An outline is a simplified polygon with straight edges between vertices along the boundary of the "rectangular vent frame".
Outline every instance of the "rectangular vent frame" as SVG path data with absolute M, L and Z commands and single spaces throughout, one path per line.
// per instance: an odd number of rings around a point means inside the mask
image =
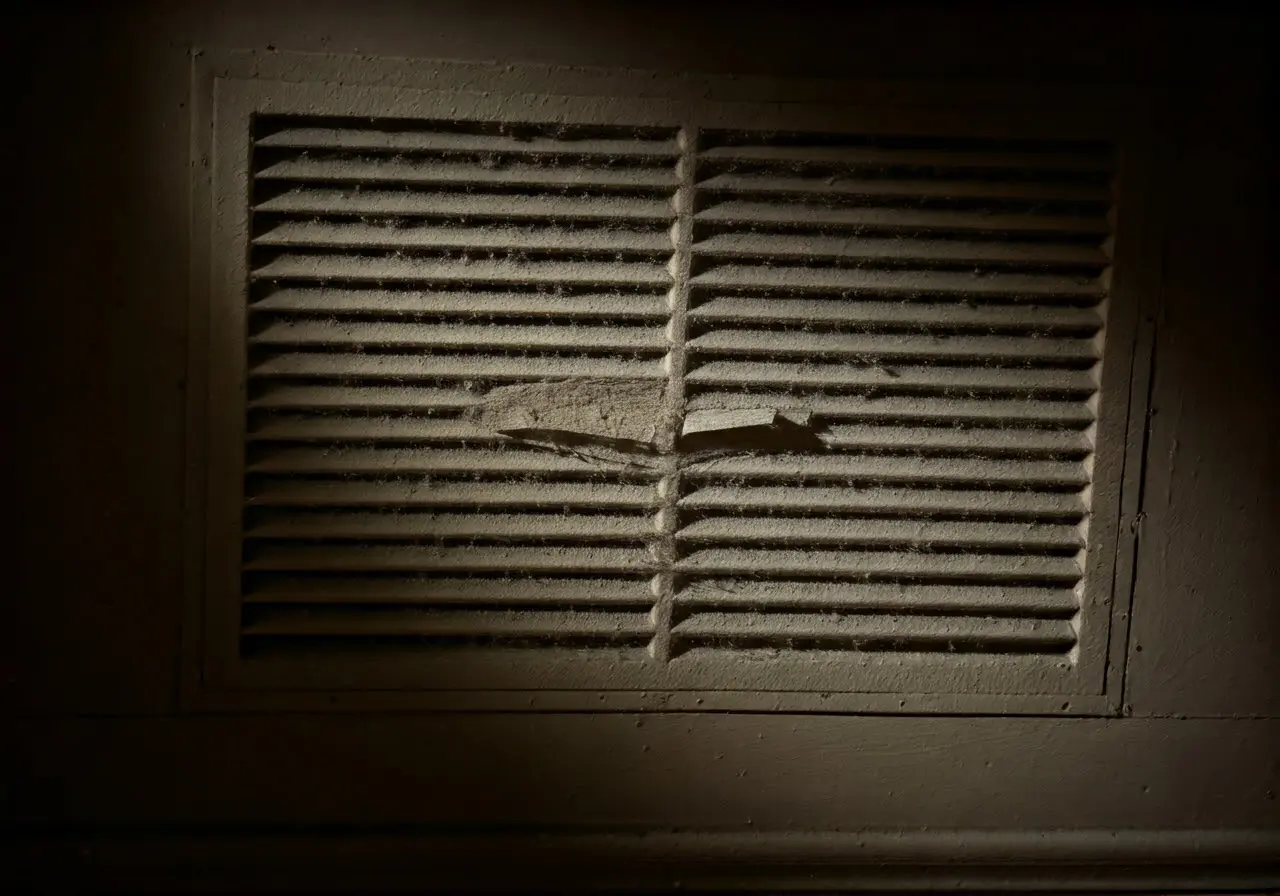
M 743 88 L 718 79 L 672 79 L 660 100 L 643 79 L 619 75 L 602 85 L 575 73 L 539 70 L 540 93 L 523 92 L 513 74 L 444 63 L 464 90 L 378 84 L 341 84 L 233 75 L 206 61 L 196 69 L 194 154 L 188 609 L 184 638 L 185 698 L 196 709 L 383 707 L 495 710 L 695 710 L 1109 714 L 1119 713 L 1149 358 L 1148 320 L 1160 236 L 1143 227 L 1146 121 L 1125 102 L 1055 108 L 840 102 L 827 95 L 783 105 L 728 95 Z M 667 399 L 684 410 L 785 405 L 814 413 L 829 448 L 798 471 L 771 453 L 705 460 L 663 453 L 652 468 L 588 476 L 567 454 L 503 450 L 462 416 L 464 377 L 489 385 L 591 375 L 661 364 Z M 1055 179 L 996 182 L 964 173 L 999 164 L 979 151 L 986 141 L 1024 147 L 1092 141 L 1110 146 L 1115 170 L 1098 178 L 1060 176 L 1083 157 L 1051 160 Z M 569 520 L 557 555 L 527 516 L 559 489 L 587 515 Z M 430 612 L 409 616 L 393 569 L 438 575 Z M 1089 544 L 1077 589 L 1069 568 L 1081 513 L 1068 506 L 1073 489 L 1084 489 Z M 1100 381 L 1084 387 L 1098 340 L 1092 301 L 1104 302 L 1105 358 Z M 524 267 L 449 257 L 466 248 L 532 257 Z M 335 344 L 356 364 L 354 384 L 318 367 Z M 525 489 L 482 495 L 486 470 L 526 478 Z M 318 599 L 298 570 L 346 572 Z M 555 241 L 566 220 L 583 238 L 576 256 Z M 322 144 L 345 127 L 347 157 L 325 158 Z M 940 139 L 957 171 L 939 197 Z M 325 182 L 367 184 L 355 205 Z M 479 163 L 495 140 L 510 142 L 494 168 Z M 436 487 L 412 481 L 445 463 L 448 475 Z M 658 216 L 653 191 L 670 188 L 672 212 Z M 414 306 L 427 288 L 448 294 L 444 305 Z M 392 523 L 376 512 L 378 494 L 402 510 Z M 1019 233 L 1024 255 L 984 233 Z M 565 169 L 599 151 L 617 164 Z M 449 139 L 426 139 L 428 122 L 450 122 Z M 1011 365 L 1024 365 L 1030 387 L 1010 388 Z M 507 350 L 528 348 L 544 365 L 533 369 Z M 598 197 L 625 197 L 601 215 L 590 204 Z M 982 493 L 992 512 L 975 514 L 966 497 Z M 457 235 L 473 221 L 514 225 Z M 388 427 L 371 434 L 352 406 Z M 1069 238 L 1053 242 L 1037 231 L 1062 226 Z M 372 592 L 357 576 L 386 571 Z M 589 365 L 563 355 L 583 345 Z M 489 584 L 517 581 L 504 596 Z

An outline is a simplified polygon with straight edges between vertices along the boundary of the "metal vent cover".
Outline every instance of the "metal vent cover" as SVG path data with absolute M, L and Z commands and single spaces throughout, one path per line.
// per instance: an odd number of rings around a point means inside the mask
M 209 399 L 210 423 L 203 676 L 234 690 L 396 691 L 449 697 L 447 705 L 590 705 L 585 698 L 660 692 L 665 704 L 945 708 L 952 705 L 1087 711 L 1101 706 L 1110 624 L 1131 325 L 1114 320 L 1118 140 L 902 128 L 823 124 L 823 111 L 545 98 L 487 98 L 460 109 L 455 95 L 424 92 L 409 116 L 402 97 L 370 110 L 368 92 L 345 109 L 341 90 L 326 89 L 327 114 L 317 116 L 308 85 L 243 84 L 221 91 L 215 147 Z M 477 412 L 504 386 L 551 383 L 565 404 L 608 419 L 628 405 L 599 406 L 611 388 L 652 393 L 651 444 L 624 457 L 499 431 Z M 759 444 L 733 430 L 708 446 L 680 437 L 681 420 L 767 412 L 796 423 L 802 441 Z

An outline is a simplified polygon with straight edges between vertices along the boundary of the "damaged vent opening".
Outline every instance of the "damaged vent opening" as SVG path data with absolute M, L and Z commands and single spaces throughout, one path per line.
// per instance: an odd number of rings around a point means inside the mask
M 258 116 L 254 121 L 239 654 L 244 658 L 396 655 L 599 658 L 599 671 L 574 680 L 581 687 L 662 686 L 664 675 L 711 667 L 731 687 L 738 668 L 778 667 L 783 685 L 806 690 L 805 665 L 884 654 L 909 665 L 971 655 L 1064 669 L 1076 662 L 1081 633 L 1101 364 L 1111 259 L 1113 148 L 1104 144 L 497 123 L 419 122 Z M 842 679 L 848 691 L 862 686 L 851 666 Z

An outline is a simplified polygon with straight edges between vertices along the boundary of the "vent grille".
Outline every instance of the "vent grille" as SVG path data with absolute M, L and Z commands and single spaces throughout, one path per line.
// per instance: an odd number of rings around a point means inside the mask
M 929 139 L 868 141 L 830 136 L 704 133 L 698 157 L 686 390 L 688 410 L 766 408 L 811 411 L 825 449 L 822 453 L 723 457 L 694 462 L 684 469 L 673 651 L 680 653 L 871 650 L 1064 654 L 1074 648 L 1083 572 L 1109 253 L 1112 157 L 1107 147 L 992 144 Z
M 467 413 L 493 386 L 553 379 L 664 379 L 677 150 L 675 132 L 623 129 L 574 132 L 561 128 L 305 122 L 259 119 L 254 154 L 242 638 L 247 655 L 355 644 L 549 646 L 644 648 L 652 638 L 658 472 L 639 467 L 615 472 L 585 458 L 539 450 L 478 426 Z
M 250 197 L 238 658 L 253 661 L 395 656 L 473 671 L 496 688 L 712 688 L 761 686 L 761 669 L 777 669 L 767 688 L 857 690 L 868 657 L 901 667 L 969 670 L 968 661 L 1007 665 L 1033 693 L 1047 693 L 1079 659 L 1086 577 L 1112 250 L 1114 151 L 1110 144 L 711 130 L 256 116 L 253 121 Z M 496 388 L 552 382 L 575 396 L 651 383 L 663 401 L 650 454 L 583 452 L 483 418 Z M 761 443 L 700 429 L 701 441 L 680 439 L 681 418 L 761 419 L 754 409 L 804 428 L 804 443 Z M 912 687 L 945 690 L 946 674 Z

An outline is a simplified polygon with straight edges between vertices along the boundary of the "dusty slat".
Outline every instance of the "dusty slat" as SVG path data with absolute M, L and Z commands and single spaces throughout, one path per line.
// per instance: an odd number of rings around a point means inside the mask
M 977 549 L 1076 550 L 1082 546 L 1081 535 L 1077 526 L 1058 524 L 974 522 L 960 521 L 938 522 L 910 520 L 842 520 L 778 517 L 746 518 L 731 516 L 700 520 L 683 527 L 677 533 L 677 538 L 684 543 L 747 544 L 834 547 L 907 547 L 914 546 Z
M 877 551 L 769 550 L 763 549 L 709 548 L 695 551 L 677 562 L 678 571 L 689 574 L 783 576 L 858 576 L 891 579 L 961 581 L 968 583 L 1029 582 L 1074 584 L 1083 574 L 1075 559 L 1067 557 L 1011 554 L 941 553 Z
M 306 378 L 354 377 L 375 380 L 420 380 L 453 379 L 504 381 L 529 381 L 566 378 L 603 378 L 607 379 L 666 378 L 666 373 L 660 360 L 632 361 L 606 358 L 380 355 L 353 353 L 284 353 L 262 360 L 249 370 L 254 377 Z
M 690 352 L 723 356 L 758 357 L 762 356 L 876 359 L 897 361 L 926 360 L 987 362 L 995 361 L 1090 362 L 1096 360 L 1097 350 L 1090 339 L 987 336 L 954 336 L 803 332 L 720 329 L 705 334 L 688 342 Z
M 1106 292 L 1099 278 L 1010 273 L 979 275 L 972 273 L 921 270 L 899 271 L 828 267 L 772 267 L 728 264 L 717 266 L 692 278 L 694 286 L 736 289 L 759 288 L 828 292 L 832 291 L 913 297 L 928 295 L 950 295 L 975 298 L 1100 300 Z
M 761 613 L 699 613 L 675 625 L 671 634 L 676 640 L 774 642 L 781 646 L 790 646 L 787 641 L 824 642 L 856 648 L 883 649 L 899 645 L 909 649 L 949 650 L 961 645 L 969 649 L 1066 650 L 1075 644 L 1075 637 L 1070 623 L 1064 620 L 1032 620 L 965 616 L 945 617 L 910 615 L 903 616 Z
M 618 286 L 623 287 L 661 286 L 670 282 L 670 274 L 662 264 L 650 263 L 556 261 L 534 262 L 446 260 L 399 257 L 353 257 L 322 255 L 283 255 L 251 271 L 254 278 L 270 280 L 337 281 L 383 283 L 388 282 L 426 282 L 453 285 L 489 284 Z
M 646 637 L 653 632 L 651 616 L 642 613 L 549 611 L 524 610 L 514 611 L 428 611 L 404 609 L 384 611 L 307 612 L 280 610 L 263 614 L 241 630 L 248 637 L 275 636 L 301 637 L 318 636 L 340 637 L 347 636 L 542 639 L 589 637 L 609 640 Z
M 1106 172 L 1114 167 L 1114 152 L 1100 148 L 1066 152 L 1019 152 L 956 150 L 944 148 L 889 148 L 862 146 L 790 146 L 742 145 L 710 147 L 701 151 L 698 158 L 709 161 L 826 164 L 882 168 L 903 167 L 922 167 L 940 169 L 1020 169 Z
M 661 230 L 628 230 L 608 228 L 549 228 L 406 227 L 320 222 L 283 221 L 254 239 L 255 244 L 266 246 L 297 247 L 317 247 L 333 249 L 425 250 L 430 251 L 463 250 L 470 252 L 550 252 L 563 254 L 573 252 L 671 253 L 672 245 L 669 234 Z
M 1048 519 L 1078 519 L 1084 515 L 1084 505 L 1080 495 L 1015 491 L 949 491 L 934 489 L 910 489 L 814 487 L 800 488 L 773 486 L 746 487 L 708 486 L 695 491 L 680 500 L 680 508 L 692 511 L 840 514 L 871 514 L 883 516 L 929 516 L 937 514 L 957 515 L 976 519 L 1010 517 Z
M 685 469 L 685 477 L 694 481 L 710 482 L 748 479 L 779 482 L 838 482 L 846 485 L 880 483 L 935 485 L 955 484 L 1021 487 L 1083 488 L 1089 481 L 1089 473 L 1082 463 L 1073 461 L 1034 461 L 1030 460 L 875 456 L 830 454 L 817 456 L 776 454 L 718 458 L 690 464 Z
M 1092 371 L 1067 369 L 1021 369 L 970 367 L 860 366 L 850 364 L 772 363 L 737 361 L 711 361 L 697 365 L 687 376 L 687 381 L 696 385 L 745 386 L 780 388 L 817 388 L 822 389 L 873 388 L 884 391 L 927 390 L 945 393 L 991 393 L 1032 394 L 1048 392 L 1087 396 L 1098 388 Z
M 489 577 L 457 578 L 405 575 L 400 576 L 348 577 L 324 575 L 312 578 L 289 576 L 259 576 L 248 580 L 244 598 L 249 603 L 300 604 L 457 604 L 531 606 L 650 606 L 654 601 L 649 578 L 569 578 Z
M 768 174 L 722 174 L 713 176 L 699 182 L 696 189 L 710 193 L 779 196 L 811 196 L 854 197 L 1025 200 L 1078 202 L 1099 202 L 1111 200 L 1110 189 L 1105 185 L 1029 181 L 955 180 L 916 180 L 884 178 L 862 180 L 843 177 L 808 177 L 772 173 Z
M 840 207 L 798 203 L 765 203 L 734 200 L 718 203 L 696 214 L 697 220 L 709 223 L 724 224 L 801 226 L 814 228 L 837 227 L 865 228 L 880 232 L 963 233 L 1058 233 L 1102 236 L 1109 232 L 1110 226 L 1104 217 L 985 213 L 974 211 L 928 210 L 886 208 Z
M 657 500 L 656 490 L 642 485 L 591 483 L 532 483 L 486 482 L 433 484 L 413 481 L 355 481 L 319 482 L 286 480 L 268 482 L 248 495 L 247 503 L 251 506 L 274 507 L 491 507 L 545 509 L 573 508 L 592 509 L 643 509 L 653 506 Z
M 410 411 L 461 410 L 475 405 L 481 398 L 476 393 L 455 389 L 396 387 L 298 386 L 278 386 L 269 388 L 249 401 L 249 408 L 269 410 L 316 410 L 323 411 L 358 410 Z
M 986 586 L 877 585 L 862 583 L 789 581 L 765 581 L 746 579 L 697 579 L 675 593 L 676 605 L 689 607 L 839 610 L 984 613 L 1041 616 L 1074 614 L 1079 609 L 1079 601 L 1072 589 Z
M 822 439 L 829 448 L 853 451 L 964 453 L 992 456 L 1020 456 L 1041 455 L 1065 457 L 1085 456 L 1093 449 L 1088 434 L 1078 431 L 1059 431 L 1036 429 L 939 427 L 906 427 L 851 425 L 834 425 L 821 434 Z
M 336 158 L 302 157 L 282 161 L 254 173 L 256 179 L 331 183 L 406 184 L 416 186 L 469 186 L 603 189 L 675 189 L 677 183 L 675 167 L 608 167 L 577 165 L 534 165 L 519 162 L 488 166 L 482 164 L 428 160 L 418 161 L 370 158 Z
M 250 441 L 377 441 L 468 442 L 499 443 L 507 441 L 506 437 L 465 421 L 407 417 L 321 417 L 302 415 L 270 417 L 247 431 L 246 438 Z
M 401 513 L 346 514 L 308 514 L 274 515 L 251 526 L 246 532 L 246 537 L 260 539 L 477 539 L 551 541 L 569 539 L 584 541 L 636 540 L 658 535 L 651 516 L 629 516 L 542 514 L 488 515 Z
M 975 306 L 959 303 L 893 302 L 724 297 L 712 299 L 690 310 L 690 320 L 699 323 L 739 322 L 757 324 L 777 324 L 844 325 L 875 328 L 966 330 L 1025 330 L 1048 333 L 1092 333 L 1102 326 L 1102 319 L 1096 311 L 1088 308 L 1031 306 L 1018 304 Z
M 638 464 L 620 471 L 616 463 L 594 461 L 585 455 L 558 454 L 544 451 L 502 450 L 437 450 L 417 448 L 337 448 L 326 447 L 277 448 L 250 462 L 248 470 L 255 473 L 338 474 L 420 474 L 440 476 L 475 474 L 495 477 L 509 475 L 520 476 L 571 475 L 579 478 L 607 472 L 614 476 L 643 477 L 651 471 Z
M 643 549 L 592 547 L 473 547 L 443 548 L 428 546 L 276 546 L 268 543 L 255 551 L 243 566 L 250 571 L 338 572 L 375 572 L 508 573 L 516 570 L 534 573 L 631 573 L 655 569 L 655 561 L 650 553 Z
M 454 316 L 561 318 L 621 318 L 661 319 L 669 315 L 666 294 L 578 295 L 558 295 L 546 293 L 454 292 L 367 289 L 285 288 L 273 292 L 250 306 L 253 311 L 283 313 Z
M 250 337 L 251 343 L 259 345 L 302 346 L 353 346 L 360 345 L 434 350 L 463 348 L 509 350 L 664 350 L 668 343 L 662 329 L 618 326 L 553 326 L 426 324 L 394 322 L 370 322 L 305 320 L 274 322 Z
M 668 222 L 675 220 L 670 200 L 626 197 L 573 197 L 367 190 L 300 189 L 279 195 L 256 205 L 254 212 L 323 215 L 356 215 L 467 218 L 475 217 L 503 220 L 643 221 Z
M 832 395 L 817 393 L 706 391 L 693 394 L 686 404 L 687 410 L 772 408 L 810 410 L 818 417 L 827 421 L 892 422 L 918 422 L 939 424 L 984 423 L 1071 428 L 1086 427 L 1095 420 L 1094 413 L 1086 403 L 1077 401 L 993 400 L 907 396 Z
M 258 146 L 267 147 L 348 151 L 371 151 L 549 156 L 574 156 L 612 158 L 664 159 L 678 156 L 679 150 L 674 139 L 590 138 L 584 139 L 537 137 L 526 139 L 513 136 L 422 131 L 398 131 L 373 129 L 308 127 L 284 129 L 256 140 Z
M 1109 264 L 1109 258 L 1100 246 L 1032 242 L 889 239 L 814 234 L 756 233 L 719 233 L 696 242 L 693 248 L 696 255 L 713 258 L 797 261 L 876 262 L 898 264 L 924 263 L 1037 267 L 1058 265 L 1100 268 Z

